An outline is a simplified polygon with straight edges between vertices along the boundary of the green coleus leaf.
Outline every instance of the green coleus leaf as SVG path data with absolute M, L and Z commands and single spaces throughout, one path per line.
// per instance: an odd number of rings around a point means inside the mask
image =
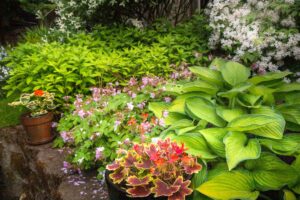
M 300 125 L 300 105 L 299 103 L 297 104 L 291 104 L 293 105 L 286 104 L 280 105 L 275 108 L 282 114 L 286 121 L 287 121 Z
M 256 139 L 248 139 L 246 135 L 244 133 L 238 132 L 229 132 L 227 136 L 224 139 L 225 148 L 226 154 L 226 159 L 229 171 L 235 168 L 240 162 L 251 159 L 255 159 L 259 158 L 261 151 L 261 147 L 258 140 Z
M 216 111 L 218 115 L 226 121 L 229 122 L 238 117 L 247 113 L 246 112 L 244 109 L 238 108 L 228 109 L 230 108 L 220 107 L 221 106 L 217 107 Z
M 179 143 L 184 143 L 187 149 L 187 153 L 191 154 L 192 155 L 201 157 L 203 159 L 213 159 L 217 157 L 217 155 L 216 155 L 211 151 L 202 135 L 199 133 L 184 133 L 186 134 L 175 136 L 173 136 L 172 139 Z
M 199 192 L 211 198 L 216 199 L 228 200 L 235 199 L 243 199 L 254 200 L 258 198 L 259 192 L 255 190 L 255 186 L 254 181 L 251 175 L 246 171 L 237 170 L 229 172 L 224 171 L 215 176 L 211 179 L 201 185 L 197 189 Z
M 296 153 L 300 153 L 300 134 L 296 133 L 292 134 L 285 134 L 282 139 L 278 140 L 279 139 L 272 139 L 260 138 L 259 140 L 260 144 L 264 146 L 273 152 L 280 155 L 288 155 L 290 156 L 295 154 Z
M 287 76 L 293 73 L 286 71 L 282 71 L 284 72 L 270 72 L 263 75 L 257 75 L 249 79 L 249 83 L 250 82 L 256 85 L 264 82 L 267 82 L 275 80 L 282 79 Z
M 213 124 L 219 127 L 224 127 L 226 124 L 226 122 L 221 118 L 217 115 L 215 105 L 211 102 L 201 97 L 191 97 L 186 100 L 186 106 L 185 108 L 187 113 L 193 118 L 199 119 L 203 119 L 208 122 Z
M 189 92 L 191 93 L 186 93 L 179 96 L 173 101 L 169 109 L 169 112 L 177 112 L 183 114 L 185 114 L 185 101 L 190 97 L 199 96 L 209 100 L 211 99 L 211 96 L 205 93 L 201 92 Z
M 298 175 L 296 171 L 292 167 L 281 160 L 275 155 L 270 153 L 262 153 L 259 159 L 253 160 L 249 160 L 245 162 L 245 168 L 250 171 L 255 181 L 256 188 L 262 191 L 273 190 L 278 190 L 287 185 L 294 185 L 297 180 Z
M 163 111 L 168 110 L 170 104 L 163 102 L 150 102 L 148 107 L 150 111 L 152 111 L 155 115 L 158 118 L 162 118 L 163 114 Z
M 208 82 L 212 84 L 217 84 L 215 85 L 222 86 L 223 84 L 223 80 L 222 76 L 220 72 L 216 70 L 210 69 L 206 67 L 202 67 L 194 66 L 195 67 L 190 67 L 189 70 L 193 73 L 197 75 L 200 79 Z
M 269 114 L 271 115 L 253 114 L 243 115 L 233 120 L 228 124 L 227 129 L 232 131 L 245 132 L 264 137 L 276 139 L 280 139 L 282 138 L 285 126 L 285 121 L 282 116 L 279 115 L 274 113 L 273 115 Z
M 248 80 L 248 79 L 250 75 L 250 69 L 236 62 L 230 61 L 225 64 L 225 65 L 221 67 L 221 72 L 223 77 L 226 82 L 232 86 L 235 86 Z
M 204 137 L 207 142 L 209 147 L 213 150 L 213 152 L 222 157 L 225 158 L 225 145 L 223 142 L 223 140 L 228 131 L 226 129 L 220 128 L 207 128 L 209 129 L 205 129 L 199 130 L 199 131 L 203 137 Z

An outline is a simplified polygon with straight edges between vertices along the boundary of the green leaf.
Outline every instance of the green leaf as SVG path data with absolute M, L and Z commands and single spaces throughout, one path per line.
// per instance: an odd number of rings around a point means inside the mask
M 286 71 L 281 72 L 283 71 L 279 72 L 270 72 L 263 75 L 257 75 L 253 77 L 250 80 L 249 78 L 249 82 L 250 82 L 256 85 L 261 83 L 275 80 L 282 79 L 287 76 L 293 73 Z
M 228 166 L 229 171 L 230 171 L 236 167 L 240 162 L 251 159 L 255 159 L 259 158 L 261 151 L 261 147 L 258 140 L 256 139 L 248 139 L 246 135 L 244 133 L 236 132 L 229 132 L 227 136 L 224 139 L 225 148 L 226 154 L 226 158 Z
M 215 105 L 211 102 L 201 97 L 191 97 L 186 100 L 186 108 L 185 106 L 186 111 L 192 115 L 191 117 L 195 117 L 198 119 L 203 119 L 208 122 L 213 124 L 219 127 L 224 127 L 226 124 L 226 122 L 216 114 L 216 112 Z
M 275 92 L 287 92 L 296 91 L 300 91 L 300 83 L 288 83 L 290 84 L 285 84 L 277 88 Z
M 168 116 L 165 119 L 165 124 L 168 125 L 172 125 L 178 122 L 179 123 L 178 121 L 185 120 L 191 121 L 187 116 L 179 113 L 169 112 Z
M 300 195 L 300 154 L 299 154 L 294 161 L 291 166 L 297 173 L 298 174 L 298 178 L 296 183 L 290 187 L 294 192 Z
M 224 65 L 228 62 L 227 61 L 221 58 L 215 58 L 211 63 L 208 68 L 213 70 L 217 70 L 220 71 L 221 69 L 221 67 L 226 66 Z
M 225 158 L 225 144 L 223 143 L 223 139 L 226 134 L 227 134 L 227 130 L 222 128 L 207 128 L 209 129 L 205 129 L 199 130 L 199 131 L 203 137 L 204 137 L 207 142 L 209 146 L 215 153 L 221 157 Z
M 210 180 L 202 184 L 197 190 L 201 193 L 211 198 L 216 199 L 226 200 L 237 199 L 241 199 L 254 200 L 258 198 L 259 192 L 255 191 L 255 187 L 254 182 L 252 176 L 248 172 L 244 171 L 232 171 L 230 172 L 224 171 Z
M 290 191 L 286 189 L 283 190 L 284 193 L 283 200 L 297 200 L 297 199 L 293 192 Z
M 274 139 L 265 139 L 263 138 L 259 139 L 260 144 L 266 147 L 273 152 L 280 155 L 289 155 L 289 156 L 293 155 L 298 152 L 299 154 L 300 152 L 300 134 L 296 133 L 294 134 L 288 134 L 284 135 L 282 139 L 278 140 Z
M 235 108 L 231 109 L 223 107 L 217 107 L 216 111 L 218 115 L 226 121 L 229 122 L 238 117 L 242 115 L 246 114 L 246 111 L 240 108 Z
M 170 105 L 170 104 L 163 102 L 150 102 L 148 107 L 150 111 L 152 111 L 155 115 L 158 118 L 162 118 L 163 112 L 164 110 L 168 110 L 168 109 Z
M 250 83 L 246 82 L 239 84 L 234 87 L 230 90 L 225 92 L 220 92 L 216 95 L 223 97 L 229 98 L 230 99 L 238 95 L 238 94 L 243 92 L 248 89 L 252 86 Z
M 256 108 L 261 106 L 263 99 L 263 98 L 264 97 L 250 94 L 239 94 L 237 100 L 240 105 L 245 107 L 252 108 Z
M 186 99 L 190 97 L 199 96 L 204 98 L 210 100 L 211 96 L 205 93 L 199 92 L 193 92 L 189 93 L 186 93 L 178 96 L 172 103 L 169 109 L 169 112 L 177 112 L 183 114 L 185 114 L 185 103 Z
M 256 85 L 258 86 L 254 86 L 250 88 L 249 89 L 250 93 L 253 95 L 259 96 L 263 96 L 263 102 L 267 103 L 271 105 L 274 105 L 275 103 L 275 101 L 273 93 L 276 90 L 263 86 L 265 85 Z
M 186 134 L 175 136 L 172 139 L 179 143 L 184 143 L 186 148 L 187 148 L 187 153 L 192 154 L 190 155 L 198 156 L 203 159 L 213 159 L 217 157 L 209 148 L 207 145 L 205 140 L 200 133 L 184 133 Z
M 227 129 L 232 131 L 245 132 L 264 137 L 276 139 L 280 139 L 282 138 L 285 126 L 285 120 L 280 115 L 276 114 L 271 115 L 253 114 L 249 114 L 247 115 L 243 115 L 233 120 L 228 124 Z
M 194 66 L 196 67 L 190 67 L 189 70 L 193 73 L 197 75 L 200 79 L 208 82 L 212 84 L 217 84 L 215 85 L 221 86 L 223 85 L 223 81 L 221 73 L 219 71 L 207 68 L 208 67 L 200 67 Z
M 225 66 L 221 67 L 221 72 L 224 79 L 224 80 L 232 86 L 235 86 L 248 80 L 248 79 L 250 75 L 250 69 L 236 62 L 230 61 L 226 63 Z
M 195 92 L 202 92 L 206 93 L 210 95 L 215 95 L 218 91 L 219 89 L 215 86 L 208 83 L 204 81 L 199 80 L 195 80 L 197 81 L 189 82 L 184 84 L 181 89 L 182 91 L 182 93 Z
M 300 104 L 293 104 L 291 105 L 287 104 L 283 104 L 276 107 L 276 109 L 282 114 L 286 121 L 287 121 L 300 125 Z
M 255 181 L 256 187 L 257 189 L 262 191 L 273 190 L 278 190 L 285 186 L 286 185 L 294 184 L 296 182 L 297 176 L 298 176 L 296 171 L 289 165 L 284 162 L 274 155 L 270 153 L 262 153 L 260 158 L 256 160 L 249 160 L 245 162 L 245 165 L 246 169 L 250 170 L 253 177 Z

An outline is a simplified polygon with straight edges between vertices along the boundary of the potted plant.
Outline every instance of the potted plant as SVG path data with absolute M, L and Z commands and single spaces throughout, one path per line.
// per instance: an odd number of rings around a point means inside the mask
M 196 157 L 193 157 L 187 154 L 183 144 L 180 146 L 176 143 L 168 139 L 164 140 L 158 140 L 157 143 L 145 144 L 135 144 L 131 149 L 122 151 L 114 162 L 106 167 L 107 170 L 105 176 L 110 198 L 112 200 L 122 199 L 123 200 L 137 199 L 150 200 L 154 199 L 183 200 L 192 193 L 192 189 L 189 188 L 191 181 L 189 180 L 193 174 L 199 172 L 202 167 L 197 161 Z
M 54 101 L 54 93 L 50 93 L 42 90 L 35 90 L 32 94 L 26 93 L 21 95 L 19 101 L 13 102 L 8 105 L 13 106 L 24 106 L 30 110 L 30 113 L 26 113 L 21 116 L 21 122 L 25 129 L 27 134 L 26 141 L 28 144 L 35 145 L 44 144 L 53 140 L 54 136 L 51 125 L 54 117 L 53 113 L 48 111 L 55 109 Z

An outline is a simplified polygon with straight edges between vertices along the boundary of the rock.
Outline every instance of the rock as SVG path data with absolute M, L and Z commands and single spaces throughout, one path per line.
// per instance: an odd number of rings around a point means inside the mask
M 88 200 L 99 199 L 107 200 L 107 193 L 105 187 L 96 178 L 96 172 L 83 173 L 82 175 L 75 174 L 71 175 L 65 174 L 62 169 L 64 160 L 66 156 L 66 152 L 58 149 L 52 149 L 52 143 L 38 146 L 30 146 L 25 143 L 25 132 L 21 126 L 0 129 L 0 199 L 7 200 Z

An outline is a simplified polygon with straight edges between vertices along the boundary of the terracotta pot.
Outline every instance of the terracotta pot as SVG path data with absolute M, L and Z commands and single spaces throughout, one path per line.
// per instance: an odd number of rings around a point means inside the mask
M 105 178 L 108 190 L 109 198 L 111 200 L 165 200 L 169 199 L 166 197 L 162 197 L 154 198 L 153 195 L 151 195 L 148 197 L 138 198 L 128 197 L 126 192 L 125 189 L 122 188 L 112 182 L 109 177 L 110 172 L 106 170 L 105 174 Z
M 50 112 L 46 114 L 41 116 L 35 117 L 31 117 L 29 113 L 27 113 L 21 116 L 21 121 L 26 131 L 27 136 L 27 140 L 26 142 L 31 145 L 38 145 L 47 143 L 53 140 L 55 136 L 53 132 L 51 127 L 53 119 L 54 114 Z

